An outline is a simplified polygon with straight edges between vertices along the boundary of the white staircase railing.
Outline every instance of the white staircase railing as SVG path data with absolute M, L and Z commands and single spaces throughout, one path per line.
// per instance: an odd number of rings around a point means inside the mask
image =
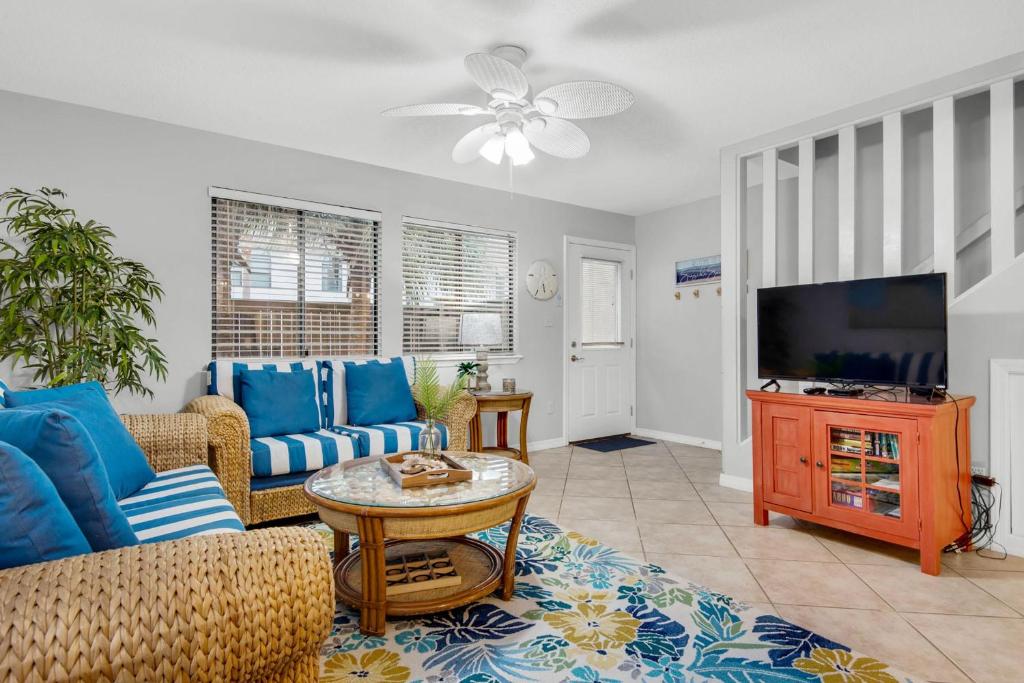
M 981 216 L 969 226 L 955 236 L 955 247 L 957 256 L 991 231 L 991 212 L 987 212 Z M 910 270 L 908 274 L 921 274 L 934 272 L 934 256 L 929 256 Z M 1024 215 L 1024 185 L 1017 188 L 1014 196 L 1015 218 Z

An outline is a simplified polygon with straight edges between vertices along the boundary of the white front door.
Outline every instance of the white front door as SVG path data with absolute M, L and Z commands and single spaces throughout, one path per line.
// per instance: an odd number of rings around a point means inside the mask
M 574 441 L 627 433 L 632 430 L 634 397 L 634 281 L 635 252 L 633 246 L 600 244 L 585 241 L 575 242 L 568 238 L 565 295 L 567 322 L 566 356 L 568 391 L 568 441 Z

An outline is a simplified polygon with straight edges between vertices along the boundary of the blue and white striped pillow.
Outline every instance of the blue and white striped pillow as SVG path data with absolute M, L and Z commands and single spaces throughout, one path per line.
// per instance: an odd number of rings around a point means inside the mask
M 283 372 L 307 370 L 315 370 L 321 387 L 318 405 L 320 424 L 324 425 L 328 419 L 325 409 L 325 400 L 323 388 L 327 372 L 324 362 L 314 360 L 273 362 L 221 360 L 210 362 L 208 366 L 208 382 L 207 393 L 211 395 L 221 395 L 241 405 L 240 394 L 240 374 L 242 369 L 258 370 L 262 369 Z
M 325 400 L 327 423 L 327 428 L 348 425 L 348 417 L 345 381 L 345 362 L 363 364 L 372 361 L 377 361 L 384 364 L 392 362 L 392 358 L 362 357 L 360 358 L 337 358 L 322 361 L 325 368 Z M 415 356 L 401 356 L 408 381 L 412 385 L 415 379 Z
M 6 408 L 6 403 L 5 394 L 9 389 L 7 385 L 0 379 L 0 408 Z

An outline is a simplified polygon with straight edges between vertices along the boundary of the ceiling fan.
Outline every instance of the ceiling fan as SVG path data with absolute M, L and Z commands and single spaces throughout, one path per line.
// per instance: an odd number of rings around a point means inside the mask
M 613 83 L 588 80 L 567 82 L 549 87 L 531 97 L 531 87 L 521 68 L 528 53 L 517 46 L 500 46 L 488 53 L 476 53 L 466 56 L 464 63 L 469 76 L 491 97 L 486 107 L 469 104 L 447 103 L 405 105 L 382 111 L 383 116 L 487 116 L 495 119 L 470 131 L 456 143 L 452 151 L 452 159 L 458 163 L 468 163 L 479 156 L 495 164 L 500 164 L 506 154 L 516 167 L 534 160 L 533 147 L 555 157 L 572 159 L 583 157 L 590 150 L 590 140 L 584 131 L 568 120 L 602 117 L 622 113 L 636 101 L 631 92 Z

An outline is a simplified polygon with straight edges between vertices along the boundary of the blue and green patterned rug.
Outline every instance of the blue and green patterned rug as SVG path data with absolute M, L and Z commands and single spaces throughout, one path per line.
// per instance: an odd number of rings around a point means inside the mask
M 540 517 L 527 514 L 522 527 L 516 562 L 517 583 L 514 598 L 507 602 L 495 596 L 452 611 L 406 620 L 389 620 L 385 637 L 363 637 L 358 630 L 358 614 L 339 603 L 332 634 L 322 649 L 322 681 L 466 683 L 492 683 L 508 681 L 554 681 L 571 683 L 721 681 L 732 683 L 820 682 L 827 683 L 896 683 L 914 680 L 910 676 L 881 662 L 782 619 L 754 609 L 638 560 Z M 474 534 L 475 538 L 504 548 L 508 525 Z M 330 542 L 331 532 L 324 524 L 311 525 Z

